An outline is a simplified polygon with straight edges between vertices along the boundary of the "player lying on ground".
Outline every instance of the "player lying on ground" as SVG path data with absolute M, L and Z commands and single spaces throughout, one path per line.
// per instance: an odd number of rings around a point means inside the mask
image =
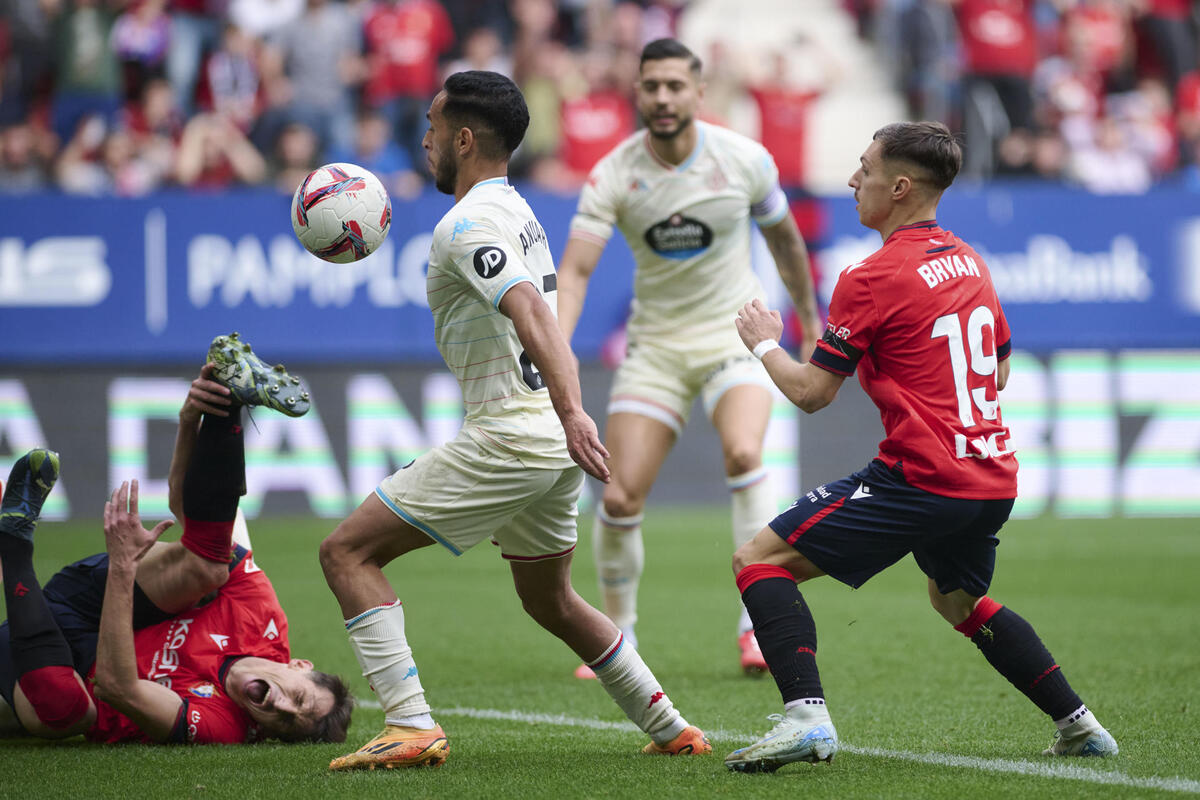
M 245 492 L 241 405 L 267 405 L 297 416 L 308 408 L 302 385 L 283 372 L 266 368 L 236 337 L 218 337 L 182 409 L 170 474 L 171 507 L 185 528 L 179 543 L 155 541 L 172 523 L 164 521 L 148 532 L 139 520 L 137 482 L 122 484 L 105 507 L 104 528 L 107 552 L 66 566 L 41 588 L 32 568 L 33 534 L 42 505 L 58 475 L 58 454 L 34 449 L 15 463 L 0 508 L 0 555 L 9 620 L 0 627 L 0 710 L 28 734 L 54 739 L 81 733 L 93 741 L 197 742 L 240 743 L 272 738 L 288 741 L 344 741 L 353 701 L 341 679 L 314 670 L 311 661 L 289 658 L 287 619 L 266 576 L 254 563 L 247 548 L 231 543 L 239 496 Z M 214 368 L 231 388 L 214 379 Z
M 493 540 L 510 566 L 517 592 L 527 613 L 588 663 L 620 708 L 651 738 L 646 753 L 706 753 L 712 749 L 701 731 L 682 718 L 636 651 L 609 619 L 586 603 L 570 585 L 570 564 L 576 541 L 576 505 L 584 480 L 582 468 L 603 481 L 609 477 L 594 421 L 584 412 L 575 361 L 555 319 L 555 270 L 544 232 L 528 205 L 507 182 L 507 161 L 523 137 L 530 118 L 523 97 L 511 80 L 496 73 L 473 71 L 451 75 L 430 106 L 424 143 L 438 190 L 455 196 L 456 203 L 435 228 L 426 284 L 439 350 L 459 380 L 468 414 L 457 437 L 388 477 L 321 545 L 320 556 L 327 580 L 340 605 L 352 647 L 385 712 L 385 731 L 354 753 L 332 761 L 332 770 L 442 764 L 449 749 L 446 735 L 433 719 L 405 633 L 405 611 L 381 567 L 407 552 L 438 543 L 456 555 L 483 541 Z
M 865 469 L 807 493 L 734 554 L 736 581 L 785 705 L 775 727 L 761 740 L 726 756 L 727 767 L 742 772 L 772 771 L 791 761 L 831 761 L 839 746 L 816 667 L 816 626 L 796 584 L 827 574 L 855 588 L 911 552 L 928 579 L 928 593 L 934 609 L 976 645 L 991 665 L 1053 720 L 1059 730 L 1046 755 L 1115 756 L 1118 745 L 1078 697 L 1030 624 L 986 595 L 993 575 L 997 534 L 1010 515 L 1017 489 L 1017 464 L 997 400 L 1009 377 L 1010 331 L 983 259 L 967 244 L 936 223 L 938 201 L 961 167 L 962 152 L 948 129 L 940 123 L 898 123 L 878 130 L 851 179 L 861 223 L 882 234 L 882 248 L 842 273 L 833 293 L 826 333 L 809 364 L 796 363 L 777 344 L 782 328 L 779 315 L 755 300 L 740 311 L 736 324 L 744 345 L 761 358 L 775 384 L 798 406 L 810 414 L 831 403 L 845 378 L 857 371 L 863 388 L 880 409 L 886 436 L 875 459 Z

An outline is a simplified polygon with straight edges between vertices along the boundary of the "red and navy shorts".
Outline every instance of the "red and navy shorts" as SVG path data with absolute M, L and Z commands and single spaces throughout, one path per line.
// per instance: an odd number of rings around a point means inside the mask
M 975 597 L 985 596 L 993 575 L 998 532 L 1010 515 L 1014 499 L 966 499 L 941 496 L 909 485 L 905 479 L 900 465 L 890 469 L 878 458 L 865 468 L 841 480 L 813 488 L 768 524 L 772 530 L 825 573 L 855 588 L 911 552 L 921 570 L 945 593 L 960 589 Z

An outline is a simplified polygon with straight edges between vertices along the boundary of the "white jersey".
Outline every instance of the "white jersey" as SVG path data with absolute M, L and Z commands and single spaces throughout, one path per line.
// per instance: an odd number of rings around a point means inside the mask
M 789 212 L 786 199 L 778 184 L 778 170 L 763 145 L 730 130 L 697 121 L 698 141 L 692 154 L 679 166 L 667 164 L 652 151 L 648 132 L 634 133 L 595 165 L 582 191 L 569 235 L 606 244 L 615 224 L 623 234 L 635 258 L 634 297 L 629 328 L 631 334 L 694 336 L 720 327 L 731 327 L 737 311 L 748 301 L 765 293 L 751 266 L 749 221 L 752 217 L 761 227 L 776 224 Z
M 529 281 L 557 314 L 555 269 L 545 233 L 527 203 L 503 177 L 478 182 L 442 219 L 435 228 L 427 276 L 427 296 L 434 323 L 437 347 L 461 386 L 465 410 L 464 429 L 484 451 L 517 456 L 525 466 L 557 470 L 572 465 L 561 426 L 542 378 L 524 352 L 513 323 L 497 309 L 505 293 L 518 283 Z

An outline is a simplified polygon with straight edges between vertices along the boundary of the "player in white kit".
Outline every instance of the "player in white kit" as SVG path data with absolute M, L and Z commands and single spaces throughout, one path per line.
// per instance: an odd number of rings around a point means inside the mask
M 774 161 L 760 144 L 726 129 L 694 120 L 702 95 L 699 59 L 679 41 L 663 39 L 649 43 L 642 52 L 636 102 L 646 127 L 616 147 L 596 165 L 583 188 L 559 270 L 559 323 L 569 340 L 582 310 L 587 283 L 615 226 L 621 231 L 635 258 L 634 299 L 628 326 L 628 355 L 617 371 L 610 397 L 605 437 L 613 475 L 596 510 L 594 546 L 605 612 L 633 640 L 638 585 L 644 560 L 641 526 L 645 501 L 666 457 L 686 423 L 693 401 L 699 396 L 721 440 L 727 484 L 731 493 L 734 549 L 753 537 L 776 513 L 775 498 L 762 463 L 762 446 L 772 404 L 772 385 L 762 365 L 742 347 L 733 323 L 744 302 L 766 296 L 751 266 L 751 218 L 759 225 L 803 326 L 804 348 L 808 353 L 822 334 L 806 248 L 790 213 Z M 767 670 L 744 609 L 738 627 L 741 667 L 750 674 Z M 592 677 L 585 666 L 576 675 Z
M 543 230 L 527 204 L 507 182 L 507 160 L 522 139 L 530 117 L 516 84 L 498 73 L 473 71 L 450 76 L 430 107 L 424 144 L 438 190 L 455 196 L 457 203 L 435 228 L 426 286 L 439 349 L 461 386 L 467 416 L 457 438 L 426 453 L 385 480 L 321 545 L 320 556 L 327 580 L 341 607 L 352 647 L 385 712 L 385 730 L 354 753 L 333 760 L 334 770 L 441 765 L 449 752 L 445 732 L 433 720 L 404 631 L 404 609 L 380 568 L 398 556 L 437 542 L 456 555 L 482 541 L 492 538 L 509 564 L 525 611 L 591 665 L 613 699 L 652 740 L 643 751 L 655 754 L 707 753 L 712 749 L 703 733 L 680 716 L 636 651 L 609 619 L 581 599 L 570 584 L 570 563 L 576 540 L 576 506 L 585 470 L 602 481 L 609 478 L 596 426 L 583 410 L 575 361 L 555 319 L 555 269 Z

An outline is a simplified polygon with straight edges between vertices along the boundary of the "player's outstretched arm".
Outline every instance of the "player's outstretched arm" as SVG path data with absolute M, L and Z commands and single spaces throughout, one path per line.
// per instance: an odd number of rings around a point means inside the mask
M 169 521 L 160 522 L 151 532 L 143 529 L 138 511 L 138 485 L 136 480 L 122 485 L 105 505 L 104 527 L 109 566 L 98 636 L 95 676 L 95 695 L 135 722 L 151 740 L 162 742 L 167 740 L 175 724 L 182 701 L 172 690 L 157 683 L 139 678 L 132 626 L 134 583 L 138 563 L 146 552 L 173 523 Z
M 582 407 L 579 378 L 575 360 L 551 310 L 542 297 L 531 284 L 524 282 L 515 285 L 505 293 L 499 305 L 499 310 L 514 323 L 518 337 L 531 361 L 541 374 L 548 390 L 554 408 L 563 426 L 570 455 L 587 473 L 606 483 L 609 479 L 609 471 L 604 461 L 609 455 L 599 437 L 596 425 Z
M 826 406 L 833 401 L 845 378 L 809 363 L 798 363 L 777 345 L 783 330 L 783 324 L 779 312 L 767 309 L 761 300 L 755 299 L 741 309 L 735 322 L 739 335 L 747 348 L 759 355 L 771 379 L 789 400 L 807 413 L 812 413 Z M 765 343 L 774 343 L 774 347 Z
M 805 360 L 810 358 L 817 342 L 824 333 L 818 309 L 807 247 L 790 212 L 778 223 L 761 229 L 780 276 L 789 294 L 803 330 L 804 338 L 801 352 Z
M 577 237 L 572 237 L 568 240 L 558 267 L 557 298 L 558 324 L 569 345 L 581 314 L 589 280 L 597 265 L 604 248 L 603 245 Z

